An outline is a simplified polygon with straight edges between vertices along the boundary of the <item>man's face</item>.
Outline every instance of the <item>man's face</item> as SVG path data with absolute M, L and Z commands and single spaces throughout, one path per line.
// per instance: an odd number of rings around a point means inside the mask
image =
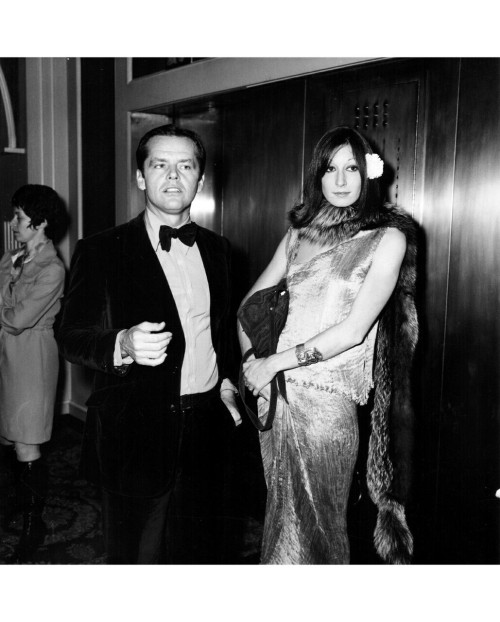
M 199 172 L 199 167 L 195 154 L 195 145 L 189 138 L 177 136 L 155 136 L 148 143 L 148 155 L 144 163 L 144 173 L 137 169 L 137 182 L 139 189 L 144 190 L 146 199 L 146 207 L 164 221 L 166 216 L 181 216 L 189 209 L 196 194 L 202 189 L 204 177 L 198 180 Z

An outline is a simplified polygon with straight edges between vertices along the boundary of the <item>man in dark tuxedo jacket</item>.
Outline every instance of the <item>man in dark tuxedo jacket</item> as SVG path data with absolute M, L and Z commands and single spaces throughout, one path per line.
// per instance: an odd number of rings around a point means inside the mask
M 227 484 L 224 465 L 228 440 L 239 420 L 231 376 L 230 335 L 234 323 L 230 319 L 230 249 L 226 239 L 190 221 L 190 205 L 203 186 L 206 152 L 198 134 L 167 124 L 144 134 L 137 149 L 137 184 L 145 192 L 146 210 L 127 223 L 78 242 L 71 263 L 70 280 L 58 337 L 60 349 L 66 360 L 95 370 L 94 389 L 89 399 L 84 446 L 83 463 L 87 474 L 97 470 L 103 490 L 103 528 L 108 563 L 159 563 L 170 561 L 171 539 L 166 535 L 179 476 L 187 481 L 198 479 L 190 502 L 198 527 L 186 539 L 195 542 L 218 510 Z M 210 553 L 199 550 L 187 563 L 219 562 L 220 542 L 213 533 L 204 534 L 214 545 Z

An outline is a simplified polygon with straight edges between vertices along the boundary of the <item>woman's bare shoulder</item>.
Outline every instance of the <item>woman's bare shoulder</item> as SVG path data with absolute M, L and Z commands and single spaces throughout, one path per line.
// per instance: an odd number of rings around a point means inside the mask
M 374 263 L 379 265 L 382 264 L 387 268 L 391 266 L 399 268 L 405 254 L 407 245 L 406 236 L 398 229 L 394 227 L 389 227 L 386 230 L 376 250 L 374 257 Z
M 399 229 L 395 227 L 388 227 L 385 232 L 380 243 L 379 247 L 385 248 L 394 251 L 405 251 L 407 243 L 405 234 Z

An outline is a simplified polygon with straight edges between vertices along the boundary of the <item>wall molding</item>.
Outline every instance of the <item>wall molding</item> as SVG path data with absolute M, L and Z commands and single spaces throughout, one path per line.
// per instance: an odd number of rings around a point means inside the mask
M 66 203 L 73 225 L 68 233 L 58 246 L 62 258 L 67 268 L 76 242 L 82 234 L 81 146 L 80 71 L 80 59 L 54 58 L 26 58 L 27 133 L 27 149 L 28 183 L 44 184 L 53 187 Z M 80 381 L 74 367 L 66 361 L 64 373 L 65 382 L 61 405 L 62 409 L 68 407 L 75 416 L 85 412 L 85 408 L 74 399 L 81 394 Z M 82 395 L 82 404 L 86 398 Z
M 11 99 L 7 81 L 4 73 L 0 64 L 0 92 L 5 113 L 8 137 L 8 146 L 3 149 L 4 153 L 19 154 L 25 154 L 27 149 L 17 147 L 16 129 Z
M 59 413 L 63 415 L 70 415 L 82 421 L 85 421 L 86 415 L 87 410 L 85 406 L 79 404 L 72 400 L 65 400 L 59 404 Z

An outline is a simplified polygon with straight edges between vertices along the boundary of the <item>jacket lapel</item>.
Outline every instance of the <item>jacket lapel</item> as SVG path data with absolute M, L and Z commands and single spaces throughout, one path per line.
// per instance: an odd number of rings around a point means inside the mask
M 130 279 L 130 287 L 140 296 L 149 301 L 152 306 L 157 307 L 160 303 L 169 315 L 175 314 L 178 320 L 178 314 L 172 293 L 160 263 L 152 246 L 145 227 L 144 218 L 144 211 L 130 222 L 125 236 L 123 250 L 125 261 L 124 271 L 127 279 Z

